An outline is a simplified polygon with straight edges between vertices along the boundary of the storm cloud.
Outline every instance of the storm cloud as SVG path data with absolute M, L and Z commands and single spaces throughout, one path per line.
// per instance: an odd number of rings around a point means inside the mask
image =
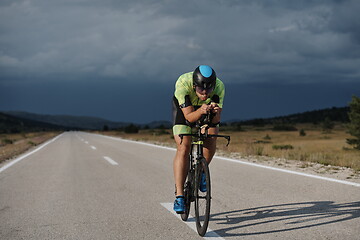
M 121 83 L 130 83 L 129 91 L 136 93 L 134 86 L 151 88 L 157 84 L 172 88 L 174 82 L 180 74 L 193 70 L 198 64 L 208 64 L 214 67 L 219 77 L 228 85 L 236 86 L 253 84 L 257 86 L 284 85 L 314 84 L 319 87 L 322 82 L 331 85 L 358 83 L 360 79 L 360 0 L 320 0 L 298 1 L 275 0 L 271 1 L 249 0 L 228 1 L 222 0 L 175 1 L 171 0 L 156 1 L 74 0 L 51 1 L 43 0 L 6 0 L 0 2 L 0 88 L 0 94 L 10 94 L 7 89 L 12 89 L 15 95 L 17 87 L 53 82 L 79 85 L 91 82 L 91 86 L 98 84 L 121 87 Z M 140 90 L 139 98 L 144 98 L 139 104 L 149 98 L 154 92 L 149 95 Z M 1 109 L 10 108 L 22 108 L 9 103 L 0 105 Z M 114 97 L 113 101 L 121 101 Z M 328 105 L 340 104 L 335 102 Z

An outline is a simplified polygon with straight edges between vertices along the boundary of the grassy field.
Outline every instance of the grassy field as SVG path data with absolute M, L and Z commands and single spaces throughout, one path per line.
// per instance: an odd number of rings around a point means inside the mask
M 253 155 L 260 156 L 266 156 L 291 160 L 299 160 L 304 162 L 304 168 L 308 162 L 313 162 L 327 165 L 348 167 L 360 172 L 360 152 L 349 148 L 351 147 L 346 144 L 346 138 L 351 137 L 343 130 L 334 130 L 330 133 L 325 134 L 320 130 L 305 130 L 307 136 L 300 136 L 299 132 L 276 132 L 268 130 L 263 131 L 228 132 L 223 132 L 230 135 L 231 135 L 233 140 L 231 145 L 226 149 L 219 144 L 219 148 L 225 152 L 239 152 L 243 156 Z
M 28 133 L 6 134 L 0 134 L 0 162 L 14 157 L 21 154 L 29 149 L 46 141 L 50 139 L 59 134 L 60 133 L 54 132 L 36 132 L 34 133 Z
M 278 158 L 290 160 L 299 160 L 303 162 L 303 167 L 312 162 L 327 165 L 346 167 L 351 168 L 356 171 L 360 171 L 360 151 L 354 150 L 346 143 L 346 138 L 352 137 L 346 131 L 346 129 L 340 124 L 336 125 L 334 129 L 325 134 L 319 126 L 308 124 L 303 125 L 296 125 L 296 129 L 304 129 L 306 135 L 301 137 L 299 131 L 272 131 L 272 126 L 267 126 L 259 128 L 251 127 L 242 127 L 242 131 L 229 131 L 225 128 L 219 133 L 232 136 L 230 145 L 226 147 L 226 140 L 219 140 L 217 148 L 224 155 L 229 155 L 235 153 L 243 157 L 250 156 L 262 156 Z M 164 130 L 141 130 L 136 134 L 126 134 L 122 132 L 111 131 L 109 132 L 100 132 L 103 134 L 117 136 L 138 141 L 145 141 L 170 146 L 175 146 L 171 131 L 170 129 Z

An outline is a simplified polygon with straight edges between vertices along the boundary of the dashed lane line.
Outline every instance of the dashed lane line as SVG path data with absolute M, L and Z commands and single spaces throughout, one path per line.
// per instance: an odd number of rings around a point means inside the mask
M 43 148 L 49 144 L 53 142 L 63 135 L 65 133 L 63 133 L 59 135 L 45 143 L 41 145 L 37 148 L 32 151 L 25 154 L 19 157 L 7 164 L 0 168 L 0 173 L 2 172 L 13 165 L 36 152 Z
M 106 156 L 102 157 L 110 163 L 110 164 L 114 165 L 118 165 L 118 163 L 109 157 Z

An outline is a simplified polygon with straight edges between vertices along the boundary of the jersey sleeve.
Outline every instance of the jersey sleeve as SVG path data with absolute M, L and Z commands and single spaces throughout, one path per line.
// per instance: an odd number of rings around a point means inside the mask
M 217 89 L 217 94 L 219 97 L 219 102 L 218 106 L 221 108 L 223 108 L 223 105 L 225 93 L 225 87 L 222 81 L 219 80 L 216 87 Z
M 181 76 L 176 83 L 175 86 L 175 92 L 174 94 L 177 99 L 179 103 L 179 106 L 184 106 L 186 102 L 186 96 L 190 95 L 189 94 L 188 90 L 186 86 L 182 80 L 181 82 Z

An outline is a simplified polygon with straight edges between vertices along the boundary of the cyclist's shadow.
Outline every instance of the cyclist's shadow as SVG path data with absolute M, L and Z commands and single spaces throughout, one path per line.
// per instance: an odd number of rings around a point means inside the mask
M 216 230 L 216 233 L 223 237 L 240 236 L 247 236 L 281 232 L 303 229 L 339 222 L 345 221 L 360 217 L 360 202 L 356 202 L 337 204 L 332 201 L 316 201 L 312 202 L 293 203 L 274 205 L 253 208 L 212 214 L 211 217 L 211 222 L 214 222 L 218 225 L 224 225 L 225 227 Z M 280 226 L 275 223 L 281 223 Z

